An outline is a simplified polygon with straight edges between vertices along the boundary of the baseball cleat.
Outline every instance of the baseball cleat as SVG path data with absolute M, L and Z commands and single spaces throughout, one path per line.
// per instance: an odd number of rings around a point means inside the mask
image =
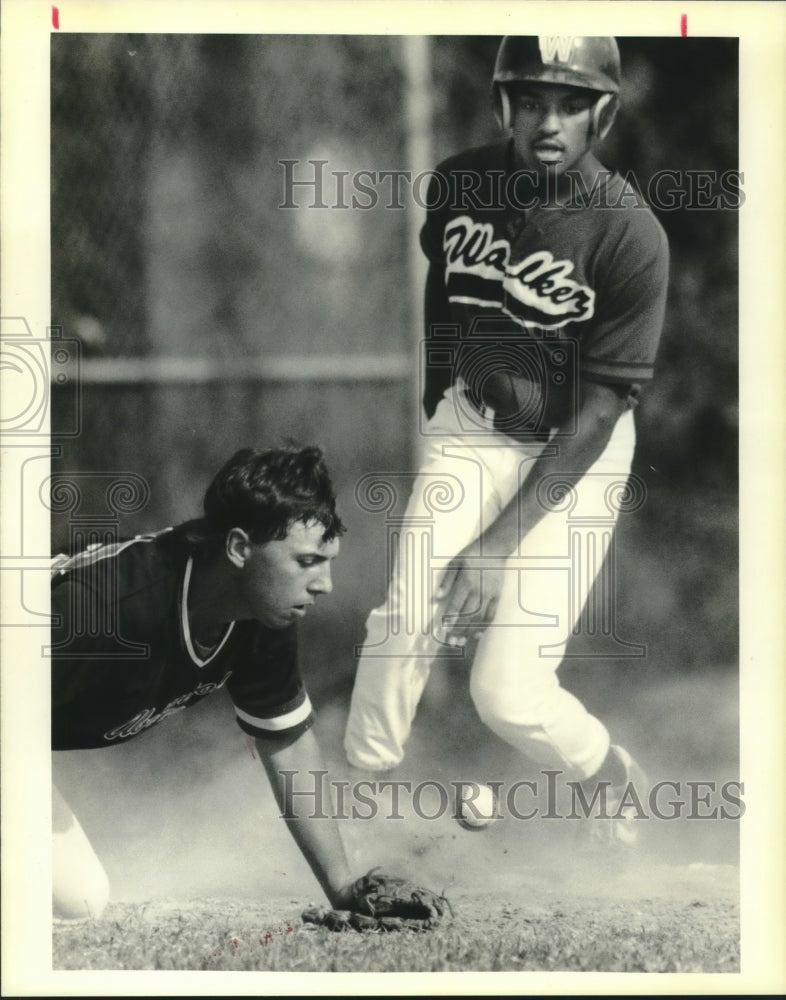
M 592 845 L 610 847 L 633 847 L 637 843 L 639 835 L 638 819 L 646 815 L 645 809 L 647 780 L 645 773 L 628 751 L 618 745 L 610 745 L 610 753 L 615 759 L 609 763 L 624 771 L 624 781 L 608 786 L 605 793 L 605 811 L 601 805 L 594 809 L 588 820 L 587 834 Z

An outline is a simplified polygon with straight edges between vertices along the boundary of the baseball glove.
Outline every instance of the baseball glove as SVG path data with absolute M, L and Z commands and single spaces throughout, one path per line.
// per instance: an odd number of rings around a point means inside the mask
M 373 868 L 369 873 L 356 880 L 352 887 L 350 909 L 338 910 L 315 907 L 308 908 L 302 914 L 303 922 L 321 925 L 335 931 L 355 930 L 366 931 L 430 930 L 437 926 L 445 914 L 453 911 L 446 896 L 437 894 L 402 877 L 391 875 Z

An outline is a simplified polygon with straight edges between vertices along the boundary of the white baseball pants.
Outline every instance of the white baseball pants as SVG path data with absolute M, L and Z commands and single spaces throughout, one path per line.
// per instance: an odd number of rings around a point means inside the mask
M 53 916 L 63 919 L 99 918 L 107 905 L 110 889 L 107 875 L 78 820 L 54 784 L 52 788 L 53 866 Z
M 524 525 L 520 550 L 505 561 L 504 581 L 495 619 L 477 641 L 470 676 L 470 693 L 480 718 L 494 733 L 542 767 L 558 767 L 580 780 L 595 773 L 605 758 L 610 741 L 606 727 L 558 683 L 557 670 L 571 635 L 591 618 L 588 628 L 608 628 L 613 618 L 613 594 L 606 585 L 592 589 L 611 544 L 621 497 L 629 476 L 635 441 L 633 414 L 628 410 L 619 420 L 601 457 L 530 532 Z M 395 503 L 388 514 L 388 547 L 391 575 L 386 601 L 367 616 L 366 636 L 356 675 L 345 736 L 345 749 L 350 763 L 365 770 L 384 771 L 396 766 L 404 757 L 404 747 L 435 656 L 456 656 L 457 650 L 440 641 L 438 607 L 431 598 L 448 561 L 479 534 L 514 497 L 540 454 L 557 443 L 519 443 L 493 429 L 493 414 L 470 413 L 464 396 L 455 388 L 448 391 L 425 429 L 426 450 L 403 517 L 395 513 Z M 553 502 L 560 481 L 545 479 L 542 486 Z

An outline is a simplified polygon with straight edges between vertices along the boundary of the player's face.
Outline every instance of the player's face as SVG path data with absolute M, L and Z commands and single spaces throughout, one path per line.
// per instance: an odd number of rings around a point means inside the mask
M 251 554 L 243 569 L 243 587 L 249 616 L 272 628 L 286 627 L 301 619 L 319 596 L 332 592 L 331 566 L 339 551 L 339 540 L 323 541 L 324 525 L 316 522 L 305 524 L 296 521 L 284 539 L 251 545 Z
M 511 110 L 514 145 L 526 168 L 540 172 L 551 171 L 558 176 L 574 166 L 588 148 L 592 107 L 597 95 L 578 88 L 554 84 L 521 84 L 511 91 Z

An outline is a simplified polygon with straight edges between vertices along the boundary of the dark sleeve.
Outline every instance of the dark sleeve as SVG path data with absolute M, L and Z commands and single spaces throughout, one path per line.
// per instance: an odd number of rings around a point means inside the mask
M 428 270 L 424 300 L 424 341 L 422 355 L 421 399 L 426 417 L 431 418 L 444 393 L 454 381 L 457 343 L 457 329 L 452 322 L 444 277 L 444 266 L 437 263 L 431 263 Z
M 665 233 L 653 217 L 649 216 L 621 241 L 610 261 L 606 278 L 598 292 L 595 315 L 590 333 L 581 344 L 580 373 L 589 380 L 616 383 L 646 382 L 652 379 L 665 313 L 669 263 L 668 246 Z
M 54 733 L 58 733 L 64 714 L 78 711 L 86 693 L 90 692 L 93 678 L 101 675 L 92 664 L 110 659 L 115 650 L 114 641 L 99 629 L 89 627 L 88 618 L 92 595 L 89 589 L 71 579 L 65 579 L 52 589 L 50 643 L 52 725 Z
M 443 240 L 444 229 L 447 219 L 445 201 L 441 188 L 448 173 L 444 164 L 440 164 L 435 170 L 427 191 L 426 206 L 434 206 L 428 208 L 426 218 L 420 232 L 420 244 L 423 252 L 430 263 L 445 264 L 445 252 Z
M 233 702 L 238 724 L 243 731 L 256 738 L 269 739 L 290 739 L 312 726 L 314 721 L 313 709 L 299 671 L 297 651 L 297 632 L 295 628 L 273 630 L 249 624 L 249 661 L 235 670 L 226 685 Z
M 130 718 L 139 708 L 140 697 L 145 702 L 147 691 L 154 692 L 155 665 L 150 656 L 150 645 L 144 641 L 132 641 L 127 637 L 131 632 L 130 619 L 125 616 L 121 627 L 116 606 L 103 598 L 113 580 L 106 565 L 100 564 L 92 578 L 104 581 L 100 587 L 90 585 L 80 576 L 65 576 L 52 588 L 51 601 L 50 659 L 51 675 L 51 736 L 53 750 L 65 750 L 105 746 L 107 731 Z M 136 640 L 144 638 L 137 631 Z
M 424 340 L 421 358 L 421 398 L 426 418 L 431 418 L 445 391 L 455 381 L 452 361 L 454 357 L 455 337 L 448 332 L 452 321 L 445 279 L 445 253 L 443 240 L 445 220 L 444 213 L 436 208 L 429 210 L 420 234 L 421 247 L 429 262 L 424 299 Z M 428 204 L 438 204 L 436 179 L 432 179 L 428 196 Z M 438 327 L 440 332 L 437 339 L 434 333 Z M 441 165 L 436 172 L 441 173 Z

